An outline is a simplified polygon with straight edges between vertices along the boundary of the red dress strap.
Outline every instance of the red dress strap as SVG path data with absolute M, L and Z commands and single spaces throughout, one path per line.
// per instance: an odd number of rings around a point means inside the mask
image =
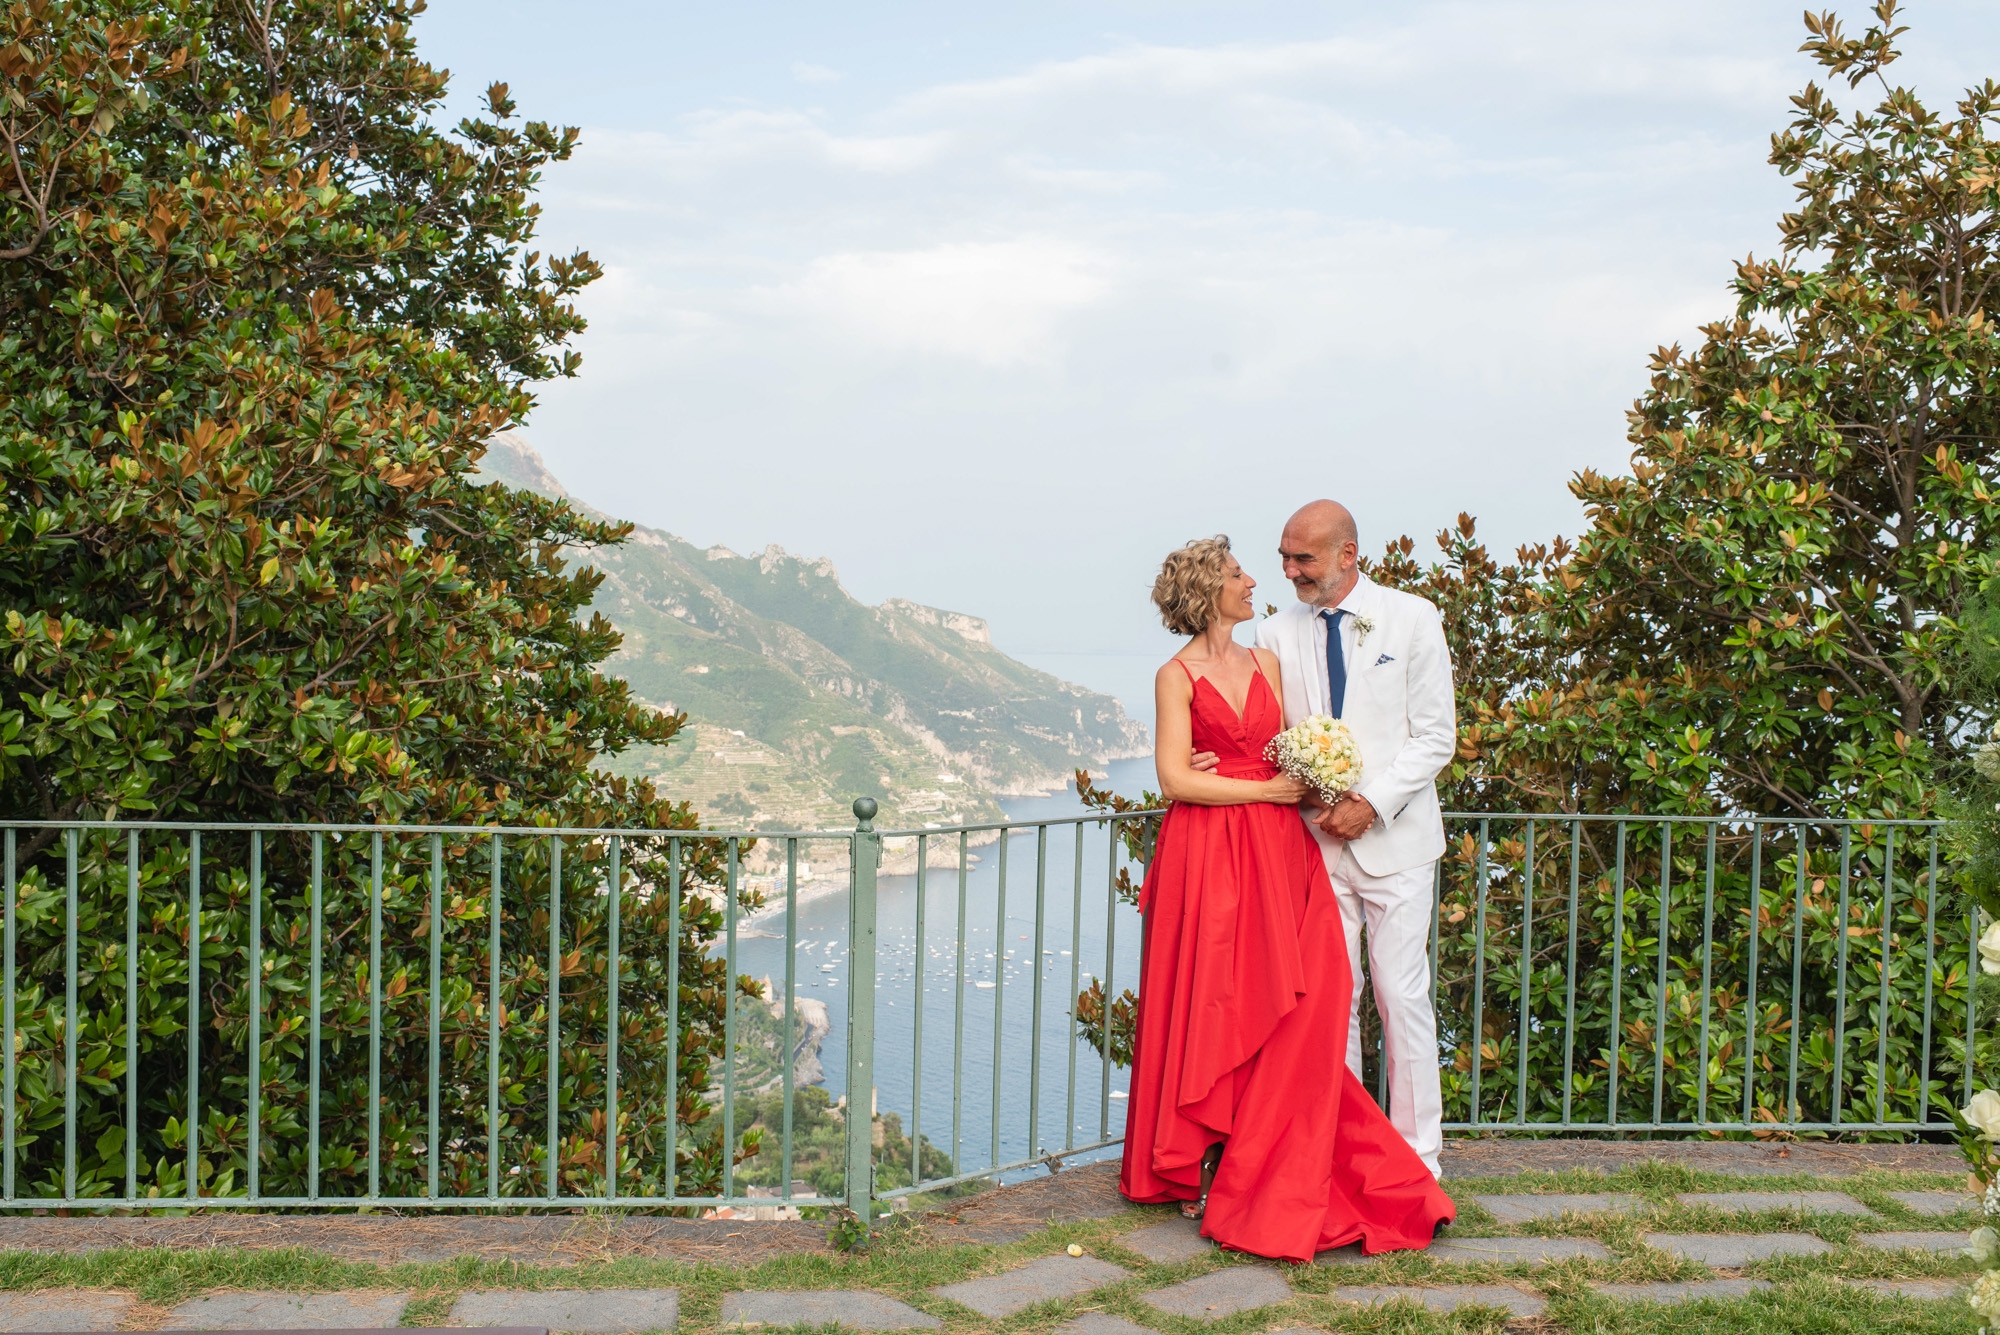
M 1182 667 L 1183 671 L 1187 676 L 1191 685 L 1195 684 L 1198 680 L 1187 666 L 1184 661 L 1175 656 L 1171 661 Z

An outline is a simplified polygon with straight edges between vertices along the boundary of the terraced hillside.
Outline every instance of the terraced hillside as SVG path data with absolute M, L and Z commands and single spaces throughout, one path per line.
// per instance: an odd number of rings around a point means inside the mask
M 848 595 L 830 561 L 801 559 L 773 546 L 749 557 L 720 548 L 701 549 L 670 534 L 641 527 L 621 549 L 578 555 L 607 574 L 595 607 L 622 629 L 626 644 L 608 666 L 650 702 L 689 713 L 690 742 L 619 756 L 613 769 L 650 774 L 717 824 L 804 827 L 844 824 L 854 795 L 875 795 L 894 824 L 947 823 L 998 816 L 997 796 L 1056 789 L 1072 768 L 1145 753 L 1149 739 L 1113 698 L 1084 690 L 1011 659 L 992 645 L 985 621 L 895 598 L 871 607 Z M 497 438 L 483 466 L 494 477 L 550 495 L 568 494 L 519 432 Z

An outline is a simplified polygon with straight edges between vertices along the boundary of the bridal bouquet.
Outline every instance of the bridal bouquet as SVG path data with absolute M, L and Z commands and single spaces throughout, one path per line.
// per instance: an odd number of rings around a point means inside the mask
M 1972 1308 L 1985 1322 L 1981 1332 L 1992 1332 L 2000 1322 L 2000 1268 L 2000 1231 L 1993 1226 L 2000 1221 L 2000 1143 L 2000 1092 L 1985 1088 L 1974 1095 L 1967 1107 L 1954 1113 L 1961 1147 L 1973 1171 L 1968 1185 L 1978 1192 L 1986 1222 L 1972 1232 L 1966 1253 L 1987 1268 L 1966 1296 Z
M 1338 719 L 1316 714 L 1275 735 L 1267 746 L 1265 755 L 1282 771 L 1310 785 L 1327 804 L 1352 787 L 1361 775 L 1362 757 L 1358 746 L 1346 725 Z

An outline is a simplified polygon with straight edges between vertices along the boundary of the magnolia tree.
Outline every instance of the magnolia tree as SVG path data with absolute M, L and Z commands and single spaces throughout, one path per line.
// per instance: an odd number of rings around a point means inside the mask
M 619 541 L 626 531 L 474 475 L 485 440 L 529 411 L 536 382 L 577 371 L 575 294 L 600 272 L 588 255 L 545 256 L 534 248 L 539 173 L 571 155 L 577 132 L 516 118 L 504 84 L 453 131 L 436 125 L 447 77 L 418 58 L 410 35 L 419 0 L 299 0 L 279 6 L 174 0 L 36 0 L 0 15 L 0 803 L 19 817 L 528 824 L 692 830 L 693 812 L 598 769 L 601 755 L 674 738 L 682 719 L 647 708 L 599 669 L 619 636 L 587 608 L 599 577 L 565 565 L 564 551 Z M 200 872 L 183 841 L 147 836 L 136 847 L 91 835 L 80 853 L 86 957 L 81 1195 L 119 1190 L 129 1169 L 145 1191 L 228 1194 L 259 1170 L 268 1191 L 305 1188 L 307 866 L 327 865 L 327 1174 L 353 1178 L 371 1114 L 357 1066 L 369 983 L 385 992 L 384 1190 L 405 1188 L 442 1157 L 446 1180 L 477 1181 L 494 1132 L 480 1113 L 428 1145 L 421 1129 L 427 936 L 434 927 L 422 845 L 391 838 L 383 889 L 388 956 L 377 980 L 354 945 L 371 874 L 358 840 L 311 850 L 302 836 L 210 841 Z M 678 1123 L 680 1188 L 706 1190 L 722 1163 L 704 1099 L 730 981 L 705 950 L 721 923 L 712 853 L 687 848 L 674 885 L 661 843 L 636 841 L 621 851 L 623 1029 L 635 1061 L 616 1126 L 605 1128 L 607 851 L 600 840 L 557 864 L 539 841 L 505 853 L 500 1008 L 506 1188 L 664 1185 L 667 1133 Z M 44 830 L 19 844 L 24 1044 L 17 1116 L 26 1127 L 61 1126 L 61 893 L 56 833 Z M 448 1089 L 484 1090 L 489 977 L 488 846 L 453 843 L 442 904 Z M 251 867 L 263 876 L 259 1073 L 269 1124 L 254 1161 L 244 1125 Z M 187 1088 L 190 876 L 203 911 L 192 948 L 203 964 L 204 1088 Z M 142 1031 L 139 1164 L 116 1135 L 130 1027 Z M 128 872 L 138 884 L 142 988 L 132 1011 L 124 999 Z M 58 1172 L 61 1145 L 24 1133 L 27 1179 Z M 559 976 L 568 1026 L 560 1050 L 541 1036 Z M 207 1120 L 193 1129 L 176 1115 L 197 1092 Z

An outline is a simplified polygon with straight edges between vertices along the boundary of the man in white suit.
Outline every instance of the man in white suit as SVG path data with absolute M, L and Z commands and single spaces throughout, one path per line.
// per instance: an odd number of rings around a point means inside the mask
M 1320 847 L 1341 910 L 1355 987 L 1346 1059 L 1358 1078 L 1362 1069 L 1359 1010 L 1363 975 L 1360 955 L 1364 923 L 1375 995 L 1384 1030 L 1391 1122 L 1436 1176 L 1440 1171 L 1442 1113 L 1439 1056 L 1428 955 L 1436 863 L 1446 848 L 1436 777 L 1456 752 L 1453 673 L 1439 612 L 1428 600 L 1375 584 L 1359 571 L 1357 530 L 1350 512 L 1335 502 L 1320 499 L 1297 511 L 1284 528 L 1279 554 L 1299 600 L 1261 623 L 1256 642 L 1280 659 L 1286 725 L 1318 713 L 1346 721 L 1363 755 L 1362 779 L 1329 809 L 1302 808 Z

